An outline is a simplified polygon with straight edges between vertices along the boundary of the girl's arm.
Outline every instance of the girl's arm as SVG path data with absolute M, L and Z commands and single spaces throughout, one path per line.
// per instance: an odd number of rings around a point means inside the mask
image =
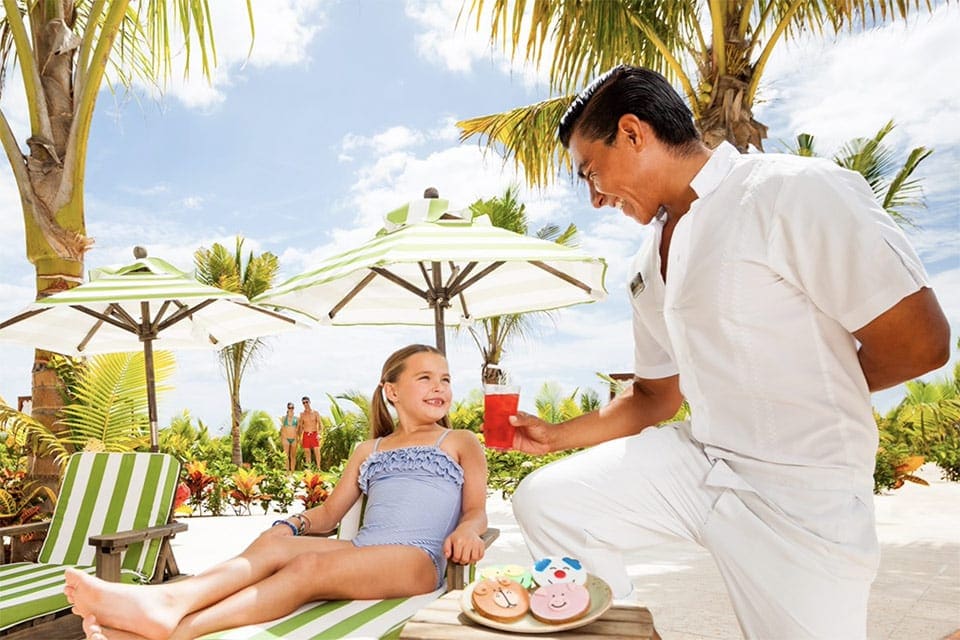
M 357 446 L 347 463 L 339 480 L 329 496 L 323 504 L 308 510 L 303 513 L 311 524 L 306 533 L 326 533 L 336 528 L 340 521 L 361 495 L 358 483 L 360 465 L 372 451 L 373 441 L 369 440 Z
M 481 536 L 487 530 L 488 524 L 486 511 L 487 470 L 485 453 L 474 433 L 466 430 L 454 430 L 447 439 L 455 446 L 456 458 L 464 472 L 464 483 L 462 489 L 462 504 L 461 517 L 457 527 L 447 538 L 444 543 L 444 554 L 449 560 L 462 564 L 473 564 L 483 557 L 485 549 Z

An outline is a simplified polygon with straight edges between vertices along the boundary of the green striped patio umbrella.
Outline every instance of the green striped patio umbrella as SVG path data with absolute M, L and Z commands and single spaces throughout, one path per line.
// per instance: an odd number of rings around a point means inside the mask
M 349 325 L 369 324 L 376 325 L 402 324 L 435 326 L 437 348 L 445 350 L 444 325 L 458 325 L 461 321 L 510 314 L 548 310 L 602 299 L 606 294 L 604 287 L 605 262 L 572 248 L 491 226 L 486 216 L 473 220 L 452 218 L 446 213 L 447 201 L 439 199 L 423 199 L 387 214 L 387 226 L 377 237 L 352 250 L 336 255 L 254 299 L 258 303 L 274 305 L 304 313 L 322 323 Z
M 143 350 L 145 355 L 151 446 L 155 452 L 158 444 L 156 398 L 152 355 L 155 341 L 163 350 L 192 349 L 220 349 L 236 342 L 281 332 L 303 324 L 270 309 L 251 304 L 245 296 L 203 284 L 190 275 L 159 259 L 145 256 L 133 264 L 117 269 L 99 269 L 91 272 L 89 282 L 38 301 L 20 313 L 0 323 L 0 340 L 11 341 L 62 354 L 77 356 Z

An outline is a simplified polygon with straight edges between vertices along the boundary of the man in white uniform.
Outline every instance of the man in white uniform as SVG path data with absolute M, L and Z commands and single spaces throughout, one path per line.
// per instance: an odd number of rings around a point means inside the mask
M 945 364 L 949 354 L 949 327 L 916 254 L 860 176 L 825 160 L 770 154 L 742 155 L 726 143 L 711 152 L 701 141 L 686 105 L 661 75 L 645 69 L 620 66 L 598 79 L 576 99 L 561 121 L 560 135 L 597 208 L 611 205 L 654 231 L 638 254 L 630 290 L 634 313 L 635 379 L 631 389 L 600 410 L 554 426 L 522 413 L 515 417 L 517 450 L 538 454 L 580 447 L 592 447 L 529 475 L 514 496 L 514 511 L 533 555 L 579 555 L 588 570 L 605 579 L 620 598 L 633 589 L 619 552 L 675 536 L 700 543 L 714 555 L 746 638 L 865 638 L 867 598 L 878 560 L 871 494 L 877 436 L 869 392 L 899 384 Z M 685 398 L 691 407 L 691 421 L 647 429 L 673 416 Z

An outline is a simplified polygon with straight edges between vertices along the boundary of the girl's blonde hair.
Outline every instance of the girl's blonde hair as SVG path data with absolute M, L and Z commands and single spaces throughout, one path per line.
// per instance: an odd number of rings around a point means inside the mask
M 383 388 L 385 383 L 395 383 L 405 368 L 407 359 L 413 355 L 426 352 L 444 356 L 444 354 L 434 347 L 421 344 L 414 344 L 402 348 L 396 351 L 387 358 L 383 366 L 379 383 L 373 394 L 371 404 L 371 432 L 373 438 L 387 436 L 395 430 L 395 423 L 387 405 L 391 403 L 384 397 Z M 445 415 L 438 423 L 445 428 L 450 428 L 449 416 Z

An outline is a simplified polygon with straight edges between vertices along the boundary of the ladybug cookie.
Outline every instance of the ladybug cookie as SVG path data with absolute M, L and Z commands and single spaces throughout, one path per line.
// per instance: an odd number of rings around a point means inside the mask
M 493 578 L 485 578 L 476 583 L 471 594 L 471 604 L 477 613 L 487 618 L 500 622 L 508 623 L 521 619 L 529 610 L 530 598 L 526 589 L 517 582 L 501 576 Z

